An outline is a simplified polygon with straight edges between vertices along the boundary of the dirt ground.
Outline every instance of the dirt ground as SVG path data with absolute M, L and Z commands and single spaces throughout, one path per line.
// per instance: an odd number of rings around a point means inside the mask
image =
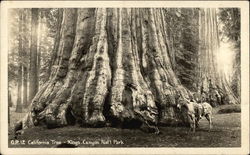
M 151 134 L 140 131 L 142 130 L 122 129 L 108 127 L 102 128 L 84 128 L 77 126 L 71 126 L 53 129 L 46 129 L 42 127 L 37 127 L 28 129 L 15 140 L 11 131 L 13 127 L 13 122 L 23 117 L 24 113 L 17 113 L 11 112 L 11 124 L 9 130 L 9 147 L 55 147 L 61 143 L 69 143 L 77 146 L 78 147 L 240 147 L 241 145 L 241 122 L 240 124 L 241 113 L 218 114 L 213 114 L 213 128 L 209 133 L 208 128 L 208 123 L 204 117 L 200 123 L 200 128 L 195 133 L 189 132 L 189 129 L 184 127 L 159 127 L 161 134 L 159 135 Z M 216 113 L 221 107 L 214 109 L 214 113 Z

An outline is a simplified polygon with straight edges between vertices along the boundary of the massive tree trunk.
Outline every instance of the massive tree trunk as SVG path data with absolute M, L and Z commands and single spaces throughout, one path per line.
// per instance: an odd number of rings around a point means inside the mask
M 179 96 L 184 97 L 188 97 L 189 93 L 180 83 L 173 72 L 169 54 L 171 49 L 166 41 L 167 31 L 165 16 L 162 9 L 94 9 L 90 8 L 88 9 L 64 9 L 61 30 L 59 46 L 52 70 L 50 79 L 39 91 L 34 98 L 30 107 L 30 111 L 22 121 L 23 127 L 27 127 L 45 123 L 48 128 L 58 127 L 78 123 L 84 126 L 102 126 L 109 122 L 115 126 L 126 127 L 139 127 L 143 122 L 163 124 L 177 124 L 182 122 L 182 114 L 177 110 L 176 105 Z
M 219 67 L 219 59 L 224 59 L 217 56 L 220 44 L 219 43 L 218 27 L 216 13 L 216 9 L 206 8 L 208 9 L 201 9 L 199 19 L 200 23 L 199 36 L 201 43 L 200 42 L 199 55 L 199 80 L 197 81 L 199 86 L 198 89 L 200 94 L 202 94 L 203 100 L 208 102 L 212 105 L 216 106 L 218 104 L 235 104 L 240 102 L 234 97 L 234 95 L 226 79 L 223 71 Z
M 21 10 L 19 13 L 19 18 L 18 25 L 19 29 L 18 42 L 18 65 L 19 63 L 18 68 L 18 80 L 17 82 L 18 86 L 17 97 L 16 112 L 22 112 L 22 86 L 23 70 L 22 72 L 23 64 L 23 46 L 22 37 L 23 33 L 22 30 L 23 14 Z
M 230 39 L 233 41 L 235 54 L 234 53 L 234 57 L 235 57 L 233 61 L 234 61 L 233 65 L 232 82 L 231 87 L 236 97 L 240 100 L 241 94 L 241 66 L 240 62 L 241 52 L 240 42 L 241 44 L 240 27 L 240 9 L 238 8 L 233 8 L 235 9 L 231 9 L 231 20 L 235 23 L 231 26 L 234 27 L 233 32 L 234 34 L 232 38 Z
M 31 102 L 34 97 L 36 94 L 38 90 L 38 83 L 37 66 L 37 39 L 38 19 L 38 9 L 36 8 L 32 8 L 31 11 L 31 19 L 32 17 L 31 24 L 32 24 L 31 29 L 31 42 L 30 59 L 30 70 L 29 74 L 30 79 L 29 88 L 29 101 Z

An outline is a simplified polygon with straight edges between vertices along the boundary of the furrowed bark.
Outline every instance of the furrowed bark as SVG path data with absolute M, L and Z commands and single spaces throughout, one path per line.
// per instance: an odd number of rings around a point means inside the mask
M 188 91 L 180 84 L 173 71 L 169 53 L 171 48 L 166 38 L 166 30 L 161 30 L 166 28 L 164 15 L 161 9 L 142 9 L 132 8 L 110 9 L 99 8 L 97 9 L 89 8 L 87 9 L 64 9 L 60 37 L 59 47 L 49 81 L 39 90 L 32 102 L 29 112 L 23 122 L 23 126 L 26 127 L 45 123 L 48 128 L 58 127 L 77 123 L 83 126 L 99 127 L 104 125 L 109 122 L 116 126 L 128 128 L 136 128 L 141 126 L 144 122 L 151 124 L 176 124 L 182 122 L 181 114 L 177 111 L 176 106 L 179 96 L 183 98 L 189 95 Z

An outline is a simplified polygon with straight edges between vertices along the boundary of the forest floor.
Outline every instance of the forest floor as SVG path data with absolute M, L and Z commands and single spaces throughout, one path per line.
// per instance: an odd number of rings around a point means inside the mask
M 62 128 L 50 129 L 46 129 L 42 127 L 36 127 L 25 130 L 24 134 L 18 136 L 17 141 L 14 141 L 12 132 L 13 126 L 13 122 L 24 116 L 24 113 L 17 113 L 11 112 L 11 116 L 9 132 L 9 147 L 55 147 L 61 143 L 68 143 L 75 144 L 79 147 L 241 147 L 241 113 L 234 113 L 218 114 L 219 109 L 227 108 L 230 106 L 226 105 L 214 108 L 213 123 L 213 128 L 209 133 L 208 128 L 208 123 L 204 117 L 200 122 L 200 128 L 195 133 L 189 132 L 189 129 L 185 127 L 159 127 L 161 134 L 159 135 L 151 134 L 140 131 L 142 130 L 125 129 L 121 129 L 109 127 L 101 128 L 83 128 L 76 126 L 70 126 Z

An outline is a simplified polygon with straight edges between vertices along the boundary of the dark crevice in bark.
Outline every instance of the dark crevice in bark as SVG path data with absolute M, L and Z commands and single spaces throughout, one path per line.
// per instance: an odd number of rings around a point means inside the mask
M 138 49 L 139 61 L 141 63 L 139 63 L 141 74 L 142 75 L 147 75 L 147 71 L 145 69 L 143 65 L 143 58 L 145 62 L 145 59 L 143 57 L 143 52 L 142 37 L 142 21 L 143 23 L 142 19 L 142 15 L 140 14 L 142 14 L 140 10 L 138 10 L 137 15 L 139 17 L 135 18 L 137 19 L 136 23 L 137 21 L 136 26 L 136 31 L 137 45 Z M 145 76 L 142 76 L 144 80 L 145 81 L 146 81 Z
M 114 62 L 116 61 L 118 46 L 118 42 L 117 38 L 119 38 L 119 26 L 117 23 L 118 20 L 119 22 L 119 9 L 107 9 L 107 18 L 106 27 L 105 25 L 107 35 L 108 47 L 108 57 L 109 55 L 110 62 Z M 108 92 L 105 98 L 103 108 L 103 113 L 107 123 L 111 123 L 112 126 L 117 125 L 117 120 L 113 117 L 112 116 L 110 112 L 111 104 L 111 96 L 112 92 L 111 88 L 113 85 L 114 78 L 113 78 L 115 74 L 115 70 L 117 69 L 116 65 L 114 63 L 108 63 L 110 64 L 111 76 L 111 80 L 110 87 L 108 87 Z
M 111 96 L 110 89 L 109 89 L 107 94 L 104 100 L 103 108 L 102 112 L 105 118 L 107 123 L 112 123 L 112 119 L 110 111 L 111 104 L 110 106 L 111 98 Z

